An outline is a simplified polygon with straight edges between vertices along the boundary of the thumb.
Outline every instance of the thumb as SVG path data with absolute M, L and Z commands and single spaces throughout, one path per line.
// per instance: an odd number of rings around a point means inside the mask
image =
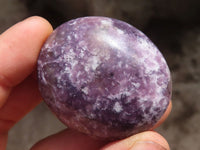
M 153 131 L 148 131 L 146 132 L 140 133 L 132 136 L 126 139 L 119 141 L 111 143 L 102 148 L 101 150 L 170 150 L 169 146 L 166 140 L 159 134 Z

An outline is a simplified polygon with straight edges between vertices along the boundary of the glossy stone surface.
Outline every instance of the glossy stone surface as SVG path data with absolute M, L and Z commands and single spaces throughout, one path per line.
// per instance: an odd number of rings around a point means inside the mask
M 112 140 L 124 138 L 133 134 L 147 130 L 153 127 L 163 114 L 168 106 L 171 95 L 171 82 L 169 69 L 162 55 L 153 43 L 141 32 L 132 26 L 124 22 L 114 19 L 102 17 L 85 17 L 69 21 L 58 27 L 47 40 L 42 49 L 38 61 L 38 68 L 39 88 L 44 99 L 47 104 L 60 120 L 68 126 L 97 138 L 110 139 Z

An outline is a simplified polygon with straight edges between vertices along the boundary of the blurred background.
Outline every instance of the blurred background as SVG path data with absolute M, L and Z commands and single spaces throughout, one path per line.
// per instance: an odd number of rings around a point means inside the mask
M 38 15 L 43 17 L 50 21 L 54 28 L 63 23 L 71 19 L 83 16 L 94 15 L 99 16 L 107 16 L 123 20 L 131 24 L 144 32 L 158 47 L 165 57 L 169 65 L 171 71 L 173 83 L 173 109 L 171 114 L 164 124 L 156 130 L 165 137 L 173 150 L 200 150 L 200 145 L 199 141 L 200 137 L 200 56 L 200 0 L 135 0 L 0 0 L 0 34 L 9 27 L 27 17 L 34 15 Z M 7 150 L 27 150 L 37 141 L 49 135 L 58 132 L 66 127 L 56 119 L 48 109 L 44 103 L 42 103 L 16 125 L 10 132 Z

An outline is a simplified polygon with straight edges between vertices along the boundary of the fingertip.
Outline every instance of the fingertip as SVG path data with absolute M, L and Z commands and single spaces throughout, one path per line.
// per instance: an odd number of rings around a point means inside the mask
M 34 16 L 30 17 L 26 19 L 23 21 L 22 20 L 22 24 L 24 22 L 28 23 L 32 26 L 34 26 L 32 27 L 38 26 L 42 29 L 48 33 L 46 34 L 50 33 L 49 34 L 53 31 L 53 28 L 49 21 L 42 17 L 38 16 Z
M 40 50 L 42 46 L 46 40 L 53 30 L 53 29 L 50 23 L 45 19 L 41 17 L 37 16 L 33 16 L 26 19 L 18 23 L 10 28 L 0 35 L 0 60 L 1 76 L 5 78 L 0 78 L 0 81 L 1 85 L 5 85 L 7 87 L 12 87 L 16 85 L 25 79 L 35 68 L 35 67 Z
M 164 139 L 164 137 L 157 133 L 153 131 L 146 131 L 132 136 L 122 140 L 114 142 L 111 143 L 102 148 L 101 150 L 134 150 L 135 147 L 138 146 L 138 143 L 145 145 L 152 143 L 157 147 L 159 146 L 159 147 L 158 150 L 162 150 L 160 149 L 161 147 L 165 150 L 170 150 L 168 142 Z M 157 150 L 156 147 L 155 150 Z
M 137 136 L 141 136 L 137 139 L 141 139 L 142 142 L 143 141 L 151 141 L 158 144 L 159 145 L 167 150 L 171 150 L 170 149 L 169 145 L 167 141 L 163 136 L 158 133 L 154 131 L 148 131 L 146 132 L 141 133 Z M 140 141 L 140 140 L 136 140 L 139 141 Z
M 21 28 L 21 35 L 25 35 L 21 37 L 24 38 L 26 37 L 28 41 L 32 40 L 33 45 L 34 43 L 36 44 L 32 46 L 40 49 L 43 44 L 50 34 L 52 33 L 53 29 L 53 28 L 49 21 L 42 17 L 38 16 L 33 16 L 26 19 L 19 23 L 20 24 L 18 28 Z

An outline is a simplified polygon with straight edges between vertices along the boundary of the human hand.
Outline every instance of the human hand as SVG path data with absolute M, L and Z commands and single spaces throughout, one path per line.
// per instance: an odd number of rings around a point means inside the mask
M 15 25 L 0 35 L 0 150 L 5 150 L 6 148 L 7 138 L 9 129 L 38 104 L 40 103 L 42 99 L 39 93 L 35 72 L 37 59 L 41 48 L 44 42 L 53 30 L 51 26 L 47 21 L 40 17 L 31 17 Z M 162 146 L 165 150 L 169 150 L 168 144 L 162 136 L 153 131 L 149 131 L 137 134 L 122 140 L 110 143 L 93 139 L 83 134 L 67 128 L 66 130 L 46 138 L 33 146 L 31 150 L 99 150 L 97 149 L 106 150 L 148 150 L 162 150 Z M 171 109 L 171 103 L 161 119 L 155 126 L 156 127 L 164 121 L 168 115 Z

